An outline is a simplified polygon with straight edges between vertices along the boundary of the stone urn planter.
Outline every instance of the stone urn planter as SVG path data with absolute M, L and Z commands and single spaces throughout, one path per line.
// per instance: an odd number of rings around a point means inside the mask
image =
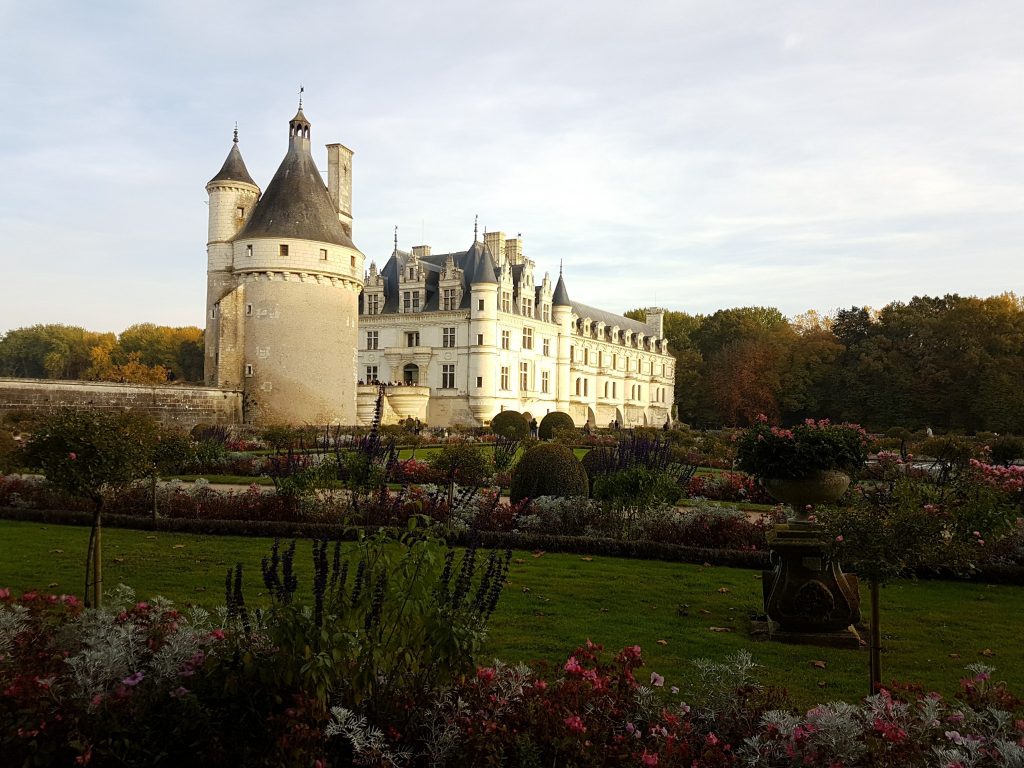
M 765 478 L 762 484 L 775 499 L 792 506 L 794 514 L 789 523 L 776 526 L 767 536 L 776 568 L 765 573 L 763 582 L 765 613 L 786 633 L 815 633 L 823 635 L 840 631 L 860 621 L 859 594 L 856 578 L 843 572 L 839 563 L 828 556 L 828 550 L 816 524 L 807 519 L 809 510 L 818 504 L 836 502 L 850 486 L 850 477 L 841 471 L 823 470 L 799 479 Z
M 823 503 L 833 503 L 841 498 L 850 485 L 850 477 L 845 473 L 835 470 L 820 470 L 806 476 L 792 479 L 784 478 L 765 478 L 762 482 L 769 494 L 779 501 L 790 505 L 794 512 L 794 521 L 801 522 L 808 522 L 808 507 Z

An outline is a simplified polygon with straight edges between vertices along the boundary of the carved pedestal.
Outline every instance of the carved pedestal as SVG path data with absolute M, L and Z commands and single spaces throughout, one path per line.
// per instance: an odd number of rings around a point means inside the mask
M 765 612 L 771 621 L 776 622 L 781 630 L 788 633 L 821 633 L 838 632 L 860 621 L 859 592 L 856 577 L 843 573 L 839 563 L 829 559 L 819 528 L 815 523 L 792 522 L 778 525 L 767 535 L 775 567 L 773 571 L 764 571 L 763 585 Z

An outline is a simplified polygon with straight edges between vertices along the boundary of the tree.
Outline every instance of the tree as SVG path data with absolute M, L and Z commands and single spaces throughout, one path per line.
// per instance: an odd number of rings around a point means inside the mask
M 101 516 L 105 490 L 126 485 L 149 474 L 151 470 L 153 446 L 157 435 L 156 424 L 148 418 L 128 413 L 109 413 L 64 408 L 50 412 L 34 423 L 31 436 L 25 448 L 25 456 L 29 465 L 42 471 L 48 481 L 61 491 L 90 501 L 93 505 L 93 517 L 86 560 L 85 604 L 100 607 L 102 600 L 102 577 Z

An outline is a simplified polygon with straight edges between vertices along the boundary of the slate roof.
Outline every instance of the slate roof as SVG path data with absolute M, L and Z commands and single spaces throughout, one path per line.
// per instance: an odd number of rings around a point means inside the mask
M 608 327 L 617 326 L 622 329 L 638 332 L 642 332 L 646 336 L 653 336 L 652 330 L 643 322 L 602 310 L 577 302 L 571 302 L 573 311 L 579 318 L 588 318 L 593 322 L 604 322 Z
M 345 232 L 325 184 L 308 150 L 297 141 L 292 143 L 285 157 L 266 190 L 258 202 L 247 224 L 235 239 L 279 237 L 319 241 L 355 248 L 351 239 Z
M 572 302 L 569 298 L 562 274 L 559 274 L 559 278 L 555 287 L 552 298 L 552 306 L 571 306 Z
M 234 142 L 220 170 L 208 183 L 220 181 L 235 181 L 244 182 L 252 185 L 257 186 L 255 182 L 250 175 L 242 158 L 237 142 Z

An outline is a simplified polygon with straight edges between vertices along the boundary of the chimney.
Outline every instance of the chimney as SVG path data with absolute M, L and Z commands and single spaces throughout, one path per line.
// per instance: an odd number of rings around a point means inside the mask
M 501 266 L 504 260 L 505 240 L 504 232 L 484 232 L 484 241 L 494 260 L 497 266 Z
M 330 198 L 347 233 L 351 236 L 352 226 L 351 197 L 351 172 L 353 151 L 338 143 L 327 145 L 328 155 L 328 187 Z
M 427 245 L 418 245 L 412 247 L 412 254 L 419 258 L 426 257 L 431 255 L 431 246 Z
M 512 264 L 519 264 L 523 262 L 522 239 L 520 235 L 516 237 L 505 241 L 505 255 L 507 260 Z
M 651 330 L 654 337 L 660 339 L 664 338 L 664 322 L 665 310 L 661 308 L 650 308 L 645 311 L 645 323 Z

